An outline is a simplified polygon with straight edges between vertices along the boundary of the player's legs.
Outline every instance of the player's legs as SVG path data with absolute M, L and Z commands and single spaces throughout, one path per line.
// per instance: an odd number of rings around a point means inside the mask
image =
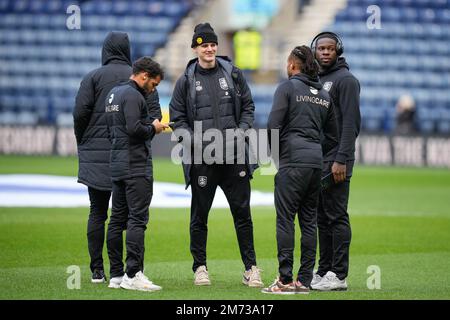
M 126 241 L 127 254 L 126 261 L 126 273 L 129 278 L 133 278 L 137 272 L 142 271 L 141 269 L 144 264 L 144 253 L 145 247 L 144 243 L 146 230 L 149 217 L 149 207 L 153 193 L 153 179 L 144 177 L 136 177 L 125 181 L 126 185 L 126 198 L 129 210 L 129 215 L 127 224 Z
M 256 257 L 254 248 L 253 227 L 250 208 L 250 192 L 251 194 L 249 176 L 246 169 L 246 165 L 237 164 L 221 165 L 222 173 L 222 178 L 220 185 L 228 201 L 233 218 L 239 246 L 241 257 L 245 267 L 245 270 L 250 270 L 252 266 L 256 266 Z
M 90 212 L 88 220 L 87 229 L 88 248 L 91 260 L 90 264 L 90 268 L 93 273 L 95 269 L 104 271 L 102 254 L 105 237 L 105 222 L 108 216 L 107 214 L 111 192 L 109 191 L 102 191 L 89 187 L 88 190 L 90 201 Z
M 295 217 L 300 207 L 300 203 L 308 184 L 304 175 L 300 168 L 281 168 L 275 176 L 275 193 L 276 223 L 276 232 L 278 256 L 280 281 L 284 284 L 292 283 L 293 279 L 292 271 L 293 265 L 293 255 L 295 244 Z
M 304 286 L 309 287 L 313 276 L 313 271 L 315 263 L 317 240 L 317 211 L 320 189 L 321 169 L 310 169 L 311 173 L 309 181 L 309 185 L 306 193 L 301 202 L 299 213 L 299 221 L 301 233 L 301 264 L 298 273 L 298 279 Z
M 207 234 L 208 230 L 207 225 L 209 212 L 213 202 L 217 185 L 217 174 L 215 165 L 197 164 L 191 166 L 191 189 L 192 193 L 191 206 L 190 229 L 190 250 L 193 257 L 193 271 L 195 272 L 199 266 L 206 265 L 206 254 Z
M 347 211 L 350 185 L 350 181 L 348 180 L 334 186 L 333 185 L 332 201 L 333 211 L 335 215 L 330 224 L 333 238 L 333 257 L 331 271 L 335 273 L 340 280 L 347 278 L 349 266 L 349 253 L 351 238 L 351 229 L 349 215 Z
M 331 197 L 328 190 L 322 190 L 319 195 L 319 202 L 317 214 L 318 237 L 319 239 L 319 264 L 317 274 L 322 278 L 327 272 L 331 270 L 333 255 L 333 240 L 330 223 L 332 214 L 332 207 L 330 207 L 330 201 L 324 201 Z M 331 168 L 332 162 L 325 162 L 323 166 L 322 176 L 324 176 L 331 172 Z
M 124 272 L 123 257 L 123 231 L 126 230 L 129 211 L 126 199 L 125 184 L 123 181 L 113 181 L 112 190 L 112 207 L 110 221 L 108 225 L 107 238 L 107 246 L 110 263 L 110 278 L 123 276 Z

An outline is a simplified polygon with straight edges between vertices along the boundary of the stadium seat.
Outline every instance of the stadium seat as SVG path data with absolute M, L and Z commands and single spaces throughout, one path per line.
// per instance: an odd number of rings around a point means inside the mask
M 8 111 L 6 112 L 0 112 L 0 124 L 6 125 L 10 125 L 18 123 L 17 122 L 17 114 L 13 112 Z
M 439 120 L 436 111 L 440 108 L 440 114 L 447 115 L 441 110 L 450 110 L 450 100 L 449 96 L 450 80 L 450 3 L 446 0 L 433 1 L 429 0 L 350 0 L 345 8 L 336 15 L 334 24 L 326 28 L 339 33 L 345 44 L 345 55 L 354 73 L 359 79 L 363 89 L 361 93 L 361 105 L 364 111 L 363 127 L 370 130 L 378 129 L 380 115 L 370 107 L 378 99 L 377 105 L 395 105 L 397 98 L 405 91 L 412 93 L 418 106 L 419 129 L 426 133 L 446 133 L 447 121 Z M 378 5 L 382 10 L 382 29 L 369 31 L 360 15 L 368 5 Z M 385 109 L 386 113 L 383 127 L 386 131 L 392 129 L 392 109 Z
M 60 127 L 68 127 L 73 126 L 73 118 L 72 113 L 59 113 L 56 117 L 56 125 Z
M 1 111 L 7 110 L 34 112 L 41 118 L 46 118 L 52 121 L 57 120 L 56 113 L 72 111 L 73 100 L 83 76 L 92 69 L 100 66 L 102 43 L 107 33 L 112 30 L 122 30 L 129 33 L 132 46 L 132 60 L 142 55 L 153 55 L 156 49 L 165 42 L 169 34 L 193 5 L 191 1 L 186 0 L 172 1 L 151 0 L 127 1 L 92 0 L 79 2 L 82 14 L 81 30 L 65 30 L 67 15 L 65 10 L 69 5 L 78 3 L 67 0 L 0 0 L 0 61 L 0 72 L 8 77 L 0 78 L 0 93 Z M 19 117 L 6 115 L 7 121 L 19 120 L 23 123 L 33 123 L 32 117 L 25 113 Z M 23 90 L 28 91 L 28 95 L 20 95 Z M 10 98 L 19 93 L 14 100 Z M 55 114 L 47 114 L 49 110 Z M 166 97 L 171 93 L 166 92 Z
M 37 124 L 39 119 L 37 114 L 34 112 L 28 112 L 24 111 L 26 112 L 20 112 L 17 116 L 16 120 L 18 125 L 35 125 Z

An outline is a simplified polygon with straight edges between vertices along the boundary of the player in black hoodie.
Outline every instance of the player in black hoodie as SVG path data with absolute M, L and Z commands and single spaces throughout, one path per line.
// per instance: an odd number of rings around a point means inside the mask
M 324 32 L 319 34 L 313 39 L 311 47 L 320 66 L 319 77 L 325 88 L 329 92 L 335 106 L 339 132 L 339 143 L 337 147 L 324 154 L 323 176 L 332 173 L 335 184 L 331 185 L 328 189 L 322 190 L 318 214 L 318 221 L 320 256 L 319 266 L 311 284 L 312 289 L 325 291 L 334 290 L 346 290 L 349 260 L 349 250 L 351 238 L 351 228 L 347 209 L 349 196 L 350 180 L 355 158 L 355 142 L 360 130 L 361 119 L 359 105 L 360 85 L 358 80 L 349 71 L 349 67 L 344 58 L 339 56 L 343 53 L 343 44 L 339 36 L 331 32 Z
M 317 209 L 320 190 L 322 159 L 321 133 L 325 135 L 329 144 L 322 147 L 326 153 L 337 143 L 337 130 L 332 103 L 327 91 L 323 89 L 318 77 L 318 66 L 310 49 L 306 46 L 300 46 L 293 49 L 287 61 L 287 71 L 289 79 L 279 85 L 275 93 L 273 105 L 268 122 L 268 130 L 280 130 L 279 151 L 279 170 L 275 177 L 275 204 L 277 216 L 277 235 L 279 270 L 279 276 L 272 285 L 262 291 L 263 293 L 282 294 L 308 293 L 310 283 L 313 277 L 313 270 L 315 261 L 317 238 L 316 227 Z M 296 281 L 293 281 L 292 269 L 293 265 L 293 252 L 295 244 L 295 227 L 294 222 L 297 213 L 301 230 L 301 264 Z M 278 141 L 270 141 L 271 147 Z
M 162 132 L 169 125 L 160 123 L 158 119 L 154 120 L 150 118 L 145 99 L 148 93 L 153 91 L 163 77 L 163 72 L 159 64 L 148 57 L 142 57 L 133 64 L 133 73 L 128 82 L 116 86 L 109 92 L 105 102 L 106 123 L 111 143 L 110 164 L 112 179 L 112 210 L 107 235 L 107 245 L 111 268 L 110 269 L 111 277 L 109 287 L 143 291 L 153 291 L 162 289 L 150 281 L 143 273 L 145 248 L 144 244 L 145 232 L 149 217 L 149 207 L 153 193 L 153 179 L 151 145 L 151 141 L 155 134 Z M 123 233 L 126 229 L 126 272 L 123 267 Z
M 217 57 L 218 37 L 209 23 L 201 23 L 195 27 L 191 45 L 197 57 L 189 62 L 184 74 L 177 80 L 169 107 L 175 135 L 182 129 L 194 135 L 194 127 L 200 123 L 204 131 L 214 129 L 224 132 L 245 130 L 253 127 L 254 105 L 249 87 L 240 70 L 234 66 L 227 57 Z M 196 164 L 194 159 L 183 160 L 183 164 L 186 186 L 191 185 L 192 196 L 190 230 L 190 249 L 193 257 L 194 285 L 211 285 L 208 271 L 206 250 L 208 230 L 207 221 L 217 187 L 222 189 L 228 200 L 233 218 L 242 259 L 245 269 L 241 282 L 250 287 L 259 287 L 263 286 L 259 269 L 256 264 L 253 236 L 253 227 L 250 208 L 250 181 L 255 166 L 248 163 L 239 163 L 237 157 L 230 163 L 223 161 L 208 162 L 205 156 Z M 223 152 L 224 160 L 227 160 L 227 153 Z M 227 139 L 223 145 L 227 145 Z
M 90 211 L 87 228 L 88 247 L 91 260 L 90 265 L 93 283 L 102 283 L 106 281 L 104 270 L 102 254 L 105 235 L 105 222 L 108 216 L 107 212 L 112 189 L 111 176 L 109 165 L 111 144 L 108 138 L 105 115 L 105 99 L 109 91 L 120 82 L 128 80 L 132 72 L 130 53 L 130 41 L 126 32 L 112 31 L 105 38 L 102 49 L 102 66 L 91 71 L 82 80 L 76 98 L 73 112 L 74 128 L 78 150 L 79 165 L 78 174 L 78 182 L 87 186 L 90 200 Z M 152 119 L 162 119 L 157 90 L 147 95 L 146 101 L 149 114 Z
M 109 158 L 111 145 L 108 139 L 104 109 L 104 101 L 109 91 L 121 81 L 127 80 L 131 74 L 130 43 L 126 32 L 109 32 L 104 41 L 102 51 L 102 66 L 88 73 L 83 79 L 76 97 L 73 113 L 74 125 L 74 131 L 77 142 L 79 163 L 78 176 L 78 182 L 87 186 L 90 200 L 90 211 L 87 228 L 88 247 L 91 260 L 90 265 L 93 283 L 102 283 L 106 281 L 104 270 L 102 254 L 105 235 L 105 224 L 111 192 L 111 176 L 109 166 Z

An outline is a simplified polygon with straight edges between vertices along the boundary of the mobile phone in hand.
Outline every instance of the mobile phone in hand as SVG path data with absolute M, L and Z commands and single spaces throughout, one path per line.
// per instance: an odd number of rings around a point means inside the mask
M 335 184 L 334 178 L 332 173 L 331 172 L 321 178 L 321 189 L 324 190 L 328 189 L 330 187 Z

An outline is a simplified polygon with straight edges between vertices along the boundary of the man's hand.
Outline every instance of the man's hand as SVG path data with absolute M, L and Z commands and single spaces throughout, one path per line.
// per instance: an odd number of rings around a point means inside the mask
M 170 127 L 168 126 L 170 125 L 163 123 L 162 123 L 157 119 L 155 119 L 152 123 L 153 127 L 154 126 L 156 133 L 157 134 L 161 133 L 164 130 Z
M 346 164 L 342 164 L 337 162 L 334 162 L 331 169 L 335 183 L 339 183 L 344 181 L 346 177 Z

